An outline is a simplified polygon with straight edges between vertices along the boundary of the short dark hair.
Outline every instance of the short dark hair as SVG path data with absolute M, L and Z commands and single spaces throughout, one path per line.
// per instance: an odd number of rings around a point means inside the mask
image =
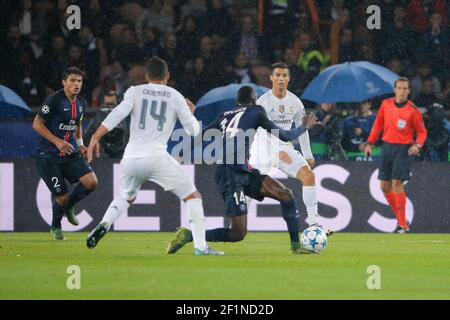
M 239 89 L 239 90 L 237 94 L 237 98 L 236 101 L 238 105 L 254 104 L 256 100 L 256 91 L 250 86 L 244 86 Z
M 111 90 L 109 91 L 103 95 L 101 99 L 101 103 L 104 104 L 105 97 L 115 97 L 118 104 L 120 101 L 120 97 L 119 93 L 113 90 Z
M 83 75 L 83 73 L 80 69 L 76 67 L 70 67 L 64 71 L 63 76 L 63 80 L 67 80 L 67 78 L 71 75 L 78 75 L 82 77 Z
M 397 82 L 407 82 L 408 84 L 409 89 L 411 86 L 409 79 L 406 77 L 402 77 L 404 76 L 400 77 L 396 80 L 395 79 L 394 86 L 395 89 Z
M 271 65 L 271 73 L 273 73 L 273 71 L 277 68 L 283 69 L 287 69 L 289 72 L 289 67 L 286 63 L 282 62 L 277 62 Z
M 166 62 L 162 59 L 156 56 L 155 56 L 151 58 L 146 62 L 145 69 L 147 76 L 151 79 L 157 80 L 161 80 L 165 77 L 168 72 L 168 66 Z

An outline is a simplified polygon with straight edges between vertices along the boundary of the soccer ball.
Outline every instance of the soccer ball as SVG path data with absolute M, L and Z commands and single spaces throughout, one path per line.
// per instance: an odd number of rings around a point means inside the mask
M 301 239 L 301 243 L 303 247 L 305 249 L 317 252 L 321 252 L 327 245 L 327 238 L 326 234 L 320 227 L 316 226 L 310 226 L 302 232 Z

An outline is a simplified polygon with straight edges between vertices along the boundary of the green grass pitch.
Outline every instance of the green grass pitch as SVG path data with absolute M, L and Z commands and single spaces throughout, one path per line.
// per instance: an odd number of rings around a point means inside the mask
M 339 233 L 332 236 L 326 249 L 321 255 L 304 255 L 292 256 L 288 254 L 288 235 L 284 233 L 249 233 L 246 239 L 239 243 L 215 243 L 213 247 L 227 251 L 223 257 L 211 256 L 195 257 L 191 243 L 174 255 L 164 255 L 165 248 L 174 233 L 125 233 L 113 232 L 106 235 L 97 248 L 90 250 L 85 247 L 86 233 L 66 233 L 67 241 L 51 241 L 48 233 L 0 233 L 0 299 L 450 299 L 450 234 L 363 234 Z M 66 283 L 69 276 L 66 269 L 71 265 L 79 265 L 81 273 L 81 288 L 77 290 L 67 290 Z M 367 267 L 374 264 L 380 268 L 381 289 L 367 289 L 367 279 L 372 275 L 367 273 Z

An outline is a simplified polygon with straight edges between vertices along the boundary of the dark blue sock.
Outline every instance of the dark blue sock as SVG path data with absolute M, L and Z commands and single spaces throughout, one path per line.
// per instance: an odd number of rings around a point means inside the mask
M 281 202 L 281 208 L 283 217 L 287 224 L 291 242 L 299 242 L 300 221 L 299 220 L 300 215 L 295 201 L 296 200 L 292 199 L 286 202 Z
M 231 242 L 229 238 L 229 230 L 231 229 L 223 228 L 216 228 L 218 229 L 206 230 L 206 241 L 213 242 Z
M 92 192 L 95 190 L 88 189 L 84 187 L 81 183 L 79 183 L 72 192 L 70 196 L 69 201 L 67 205 L 67 208 L 71 208 L 78 202 L 87 196 Z
M 61 206 L 55 202 L 52 207 L 53 215 L 52 223 L 52 227 L 57 228 L 61 228 L 61 221 L 63 217 L 64 213 L 64 207 Z

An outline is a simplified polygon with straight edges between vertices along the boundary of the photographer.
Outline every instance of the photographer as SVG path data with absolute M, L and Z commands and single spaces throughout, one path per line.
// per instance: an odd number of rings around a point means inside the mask
M 342 147 L 342 125 L 343 115 L 336 111 L 336 104 L 328 103 L 321 103 L 319 110 L 316 111 L 315 115 L 321 124 L 309 130 L 310 138 L 313 143 L 325 143 L 328 147 L 328 158 L 335 160 L 346 159 L 345 151 Z
M 123 121 L 103 138 L 100 143 L 101 152 L 101 156 L 107 158 L 120 158 L 123 153 L 129 137 L 129 129 L 128 118 Z M 110 91 L 103 96 L 101 107 L 89 124 L 85 133 L 85 138 L 88 144 L 91 137 L 107 116 L 120 102 L 120 98 L 118 93 L 114 91 Z
M 425 142 L 424 146 L 424 150 L 423 159 L 426 161 L 437 161 L 448 162 L 448 152 L 449 134 L 447 130 L 444 125 L 445 115 L 444 110 L 442 104 L 434 103 L 427 111 L 424 116 L 425 124 L 428 132 L 428 136 Z

